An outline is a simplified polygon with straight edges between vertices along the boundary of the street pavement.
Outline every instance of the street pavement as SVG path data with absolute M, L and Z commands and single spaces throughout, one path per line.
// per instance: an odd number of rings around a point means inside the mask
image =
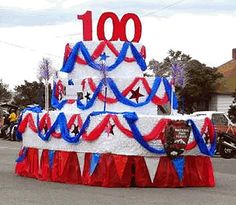
M 106 205 L 110 204 L 117 205 L 126 205 L 130 204 L 135 205 L 147 205 L 151 204 L 168 205 L 172 204 L 177 205 L 179 204 L 184 205 L 236 205 L 236 159 L 232 159 L 228 160 L 217 157 L 212 159 L 215 171 L 216 187 L 212 188 L 138 188 L 111 188 L 93 187 L 78 185 L 63 184 L 57 183 L 43 182 L 33 179 L 16 176 L 14 173 L 15 160 L 21 145 L 21 142 L 11 142 L 0 139 L 0 204 L 11 205 L 15 204 L 20 205 L 38 204 L 43 205 L 68 205 L 72 204 L 87 205 Z

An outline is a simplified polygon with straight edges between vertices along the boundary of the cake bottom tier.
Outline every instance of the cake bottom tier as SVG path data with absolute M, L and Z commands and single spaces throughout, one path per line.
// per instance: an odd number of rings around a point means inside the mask
M 85 154 L 73 152 L 41 150 L 33 148 L 27 148 L 28 150 L 22 149 L 19 154 L 15 169 L 15 173 L 20 176 L 34 178 L 43 181 L 49 181 L 73 184 L 80 184 L 93 186 L 112 187 L 214 187 L 215 183 L 212 164 L 210 158 L 206 156 L 184 156 L 184 163 L 182 179 L 181 180 L 172 161 L 169 157 L 152 158 L 149 162 L 143 157 L 139 156 L 131 156 L 108 154 L 99 154 L 99 161 L 91 173 L 91 166 L 94 166 L 93 157 L 93 153 L 85 153 Z M 53 158 L 49 156 L 53 154 Z

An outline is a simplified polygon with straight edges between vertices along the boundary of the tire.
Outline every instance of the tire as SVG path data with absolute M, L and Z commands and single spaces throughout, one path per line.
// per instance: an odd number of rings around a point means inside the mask
M 228 159 L 233 158 L 236 154 L 236 153 L 233 149 L 229 148 L 224 145 L 221 144 L 219 147 L 219 152 L 222 158 Z
M 16 141 L 16 134 L 17 128 L 15 125 L 12 129 L 11 134 L 10 132 L 11 136 L 12 137 L 10 137 L 12 141 Z

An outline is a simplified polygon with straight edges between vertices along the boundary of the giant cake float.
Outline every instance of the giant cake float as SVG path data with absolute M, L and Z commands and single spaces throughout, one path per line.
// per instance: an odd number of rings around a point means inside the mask
M 45 111 L 38 107 L 29 108 L 23 111 L 18 128 L 18 136 L 24 140 L 17 160 L 15 171 L 17 175 L 34 178 L 44 181 L 48 181 L 110 187 L 177 187 L 200 186 L 214 187 L 215 183 L 212 165 L 210 158 L 214 153 L 216 140 L 213 125 L 208 118 L 190 116 L 177 114 L 178 103 L 173 88 L 168 79 L 159 77 L 143 77 L 143 73 L 147 68 L 145 61 L 146 54 L 145 47 L 138 42 L 141 36 L 141 24 L 138 17 L 134 14 L 127 14 L 123 16 L 120 22 L 124 26 L 130 18 L 135 22 L 135 36 L 132 42 L 126 41 L 125 30 L 118 26 L 120 30 L 113 31 L 112 41 L 108 41 L 101 32 L 104 27 L 104 23 L 107 18 L 113 18 L 117 17 L 114 13 L 105 12 L 98 21 L 98 35 L 100 42 L 86 41 L 91 39 L 91 33 L 84 31 L 84 40 L 74 44 L 67 44 L 65 48 L 64 61 L 61 71 L 67 73 L 67 80 L 55 76 L 52 98 L 52 106 L 56 109 L 52 111 Z M 157 109 L 165 106 L 175 110 L 171 115 L 158 115 Z M 84 30 L 91 31 L 88 24 L 84 24 Z M 84 14 L 91 16 L 91 11 Z

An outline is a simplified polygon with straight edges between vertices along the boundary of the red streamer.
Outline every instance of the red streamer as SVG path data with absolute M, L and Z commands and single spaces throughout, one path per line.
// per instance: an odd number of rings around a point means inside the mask
M 121 92 L 122 96 L 126 97 L 130 91 L 134 88 L 140 80 L 145 89 L 148 95 L 149 94 L 151 93 L 151 89 L 146 79 L 147 78 L 136 77 L 128 87 L 127 87 Z M 152 102 L 157 105 L 161 105 L 166 104 L 169 100 L 167 95 L 166 92 L 163 98 L 158 98 L 160 97 L 155 96 L 152 98 Z M 106 100 L 107 103 L 110 104 L 116 103 L 118 100 L 115 98 L 106 97 L 101 93 L 98 94 L 98 99 L 104 102 Z M 97 88 L 92 78 L 88 78 L 88 83 L 90 88 L 92 92 L 96 92 L 95 91 Z
M 117 51 L 113 44 L 109 41 L 101 41 L 99 45 L 97 47 L 93 52 L 91 56 L 92 59 L 95 60 L 100 57 L 101 54 L 103 53 L 106 46 L 110 49 L 113 54 L 117 57 L 119 56 L 119 51 Z M 65 60 L 67 60 L 72 50 L 69 45 L 70 44 L 67 44 L 65 50 Z M 86 61 L 79 56 L 77 56 L 76 61 L 79 65 L 80 64 L 86 65 L 87 63 Z M 144 46 L 142 46 L 140 52 L 141 56 L 143 56 L 144 60 L 146 57 L 146 51 Z M 137 60 L 134 57 L 130 58 L 129 57 L 125 57 L 124 60 L 127 62 L 134 62 Z
M 131 138 L 133 137 L 133 132 L 124 126 L 122 124 L 119 120 L 118 116 L 113 114 L 107 114 L 103 119 L 89 134 L 86 132 L 82 135 L 83 139 L 87 141 L 93 141 L 99 138 L 99 137 L 105 129 L 110 119 L 112 119 L 118 129 L 124 134 L 128 137 Z M 160 140 L 164 141 L 163 140 L 163 133 L 166 126 L 170 120 L 171 119 L 161 119 L 161 120 L 157 122 L 157 123 L 149 133 L 144 135 L 143 137 L 145 141 Z M 20 124 L 18 130 L 19 128 L 19 132 L 24 133 L 26 129 L 27 125 L 29 125 L 29 128 L 36 133 L 37 133 L 37 128 L 35 125 L 33 118 L 32 113 L 28 113 L 23 119 Z M 201 133 L 202 135 L 205 131 L 209 136 L 211 144 L 212 143 L 214 139 L 214 127 L 210 119 L 206 118 L 203 125 L 201 129 Z M 78 114 L 73 114 L 67 123 L 68 130 L 69 129 L 71 129 L 74 124 L 81 128 L 83 124 L 82 117 Z M 48 112 L 41 117 L 39 124 L 39 127 L 40 131 L 44 128 L 50 129 L 51 127 L 51 120 Z M 193 141 L 186 146 L 185 150 L 190 150 L 197 146 L 197 145 L 196 141 Z M 52 132 L 52 136 L 56 138 L 61 138 L 61 133 L 56 132 Z

